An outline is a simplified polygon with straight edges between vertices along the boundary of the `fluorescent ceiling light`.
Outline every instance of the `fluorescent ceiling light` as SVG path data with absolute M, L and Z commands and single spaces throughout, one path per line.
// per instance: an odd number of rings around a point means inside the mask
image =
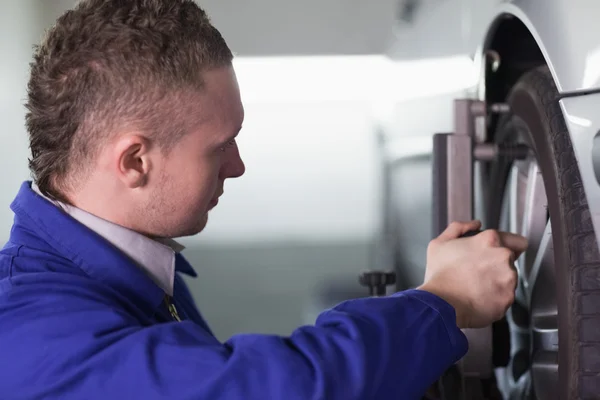
M 364 102 L 401 101 L 419 97 L 435 95 L 465 89 L 475 85 L 476 75 L 473 62 L 468 56 L 460 56 L 437 59 L 427 59 L 411 61 L 394 61 L 384 56 L 328 56 L 235 58 L 234 65 L 242 93 L 244 103 L 269 102 L 359 101 Z

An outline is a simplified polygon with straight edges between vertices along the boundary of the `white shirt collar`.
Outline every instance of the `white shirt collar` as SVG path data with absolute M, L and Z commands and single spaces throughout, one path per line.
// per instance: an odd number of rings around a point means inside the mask
M 164 292 L 173 297 L 173 290 L 175 270 L 175 255 L 183 250 L 184 246 L 172 239 L 152 239 L 129 229 L 100 218 L 81 209 L 50 199 L 41 193 L 34 182 L 31 187 L 35 192 L 64 211 L 76 220 L 101 236 L 128 256 L 141 267 Z

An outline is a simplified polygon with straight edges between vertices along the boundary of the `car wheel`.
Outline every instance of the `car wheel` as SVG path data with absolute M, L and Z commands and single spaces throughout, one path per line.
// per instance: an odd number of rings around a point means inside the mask
M 548 67 L 540 67 L 525 74 L 512 90 L 507 101 L 512 111 L 502 117 L 493 139 L 501 145 L 524 144 L 530 147 L 530 157 L 522 160 L 512 160 L 502 157 L 488 166 L 487 226 L 522 234 L 529 239 L 529 250 L 516 261 L 519 277 L 515 303 L 507 314 L 510 331 L 510 361 L 507 367 L 497 370 L 498 383 L 506 399 L 583 399 L 600 398 L 600 286 L 596 279 L 600 276 L 600 255 L 580 174 L 568 132 L 559 103 L 559 96 Z

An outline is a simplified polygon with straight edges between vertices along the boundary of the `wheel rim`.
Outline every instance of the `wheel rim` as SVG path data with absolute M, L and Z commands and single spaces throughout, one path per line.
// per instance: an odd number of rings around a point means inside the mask
M 498 375 L 500 385 L 507 399 L 550 399 L 556 395 L 558 376 L 558 314 L 556 301 L 555 264 L 551 223 L 547 207 L 547 199 L 542 175 L 535 157 L 516 161 L 511 164 L 504 192 L 499 229 L 525 235 L 529 241 L 529 248 L 516 262 L 519 277 L 514 304 L 507 314 L 511 335 L 511 360 L 507 368 L 499 370 Z

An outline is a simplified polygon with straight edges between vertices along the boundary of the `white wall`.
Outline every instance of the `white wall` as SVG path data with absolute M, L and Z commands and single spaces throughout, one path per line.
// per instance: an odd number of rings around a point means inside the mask
M 246 109 L 246 119 L 239 142 L 240 150 L 246 161 L 248 173 L 240 179 L 227 183 L 223 201 L 211 215 L 211 222 L 201 237 L 202 241 L 224 240 L 229 241 L 294 240 L 313 241 L 370 239 L 378 232 L 382 191 L 375 128 L 380 125 L 390 137 L 406 136 L 424 138 L 430 145 L 432 133 L 449 130 L 452 126 L 452 97 L 473 82 L 468 59 L 454 58 L 395 64 L 383 57 L 281 57 L 238 59 L 235 64 Z M 404 142 L 406 155 L 423 150 L 419 147 L 412 148 Z M 422 140 L 410 139 L 420 147 Z M 444 73 L 453 75 L 450 82 Z
M 33 0 L 10 0 L 2 2 L 2 8 L 0 15 L 0 172 L 0 240 L 7 239 L 8 230 L 12 222 L 13 214 L 9 207 L 22 181 L 29 178 L 29 172 L 27 167 L 28 149 L 28 139 L 24 124 L 25 109 L 23 106 L 26 95 L 26 85 L 28 77 L 28 64 L 31 58 L 32 46 L 37 40 L 41 32 L 38 19 L 38 10 Z
M 368 109 L 364 103 L 310 102 L 250 104 L 246 106 L 246 121 L 239 140 L 239 146 L 247 168 L 246 176 L 226 183 L 224 199 L 211 214 L 209 226 L 200 237 L 202 241 L 283 241 L 298 240 L 311 242 L 328 240 L 367 239 L 375 232 L 379 192 L 376 153 Z

